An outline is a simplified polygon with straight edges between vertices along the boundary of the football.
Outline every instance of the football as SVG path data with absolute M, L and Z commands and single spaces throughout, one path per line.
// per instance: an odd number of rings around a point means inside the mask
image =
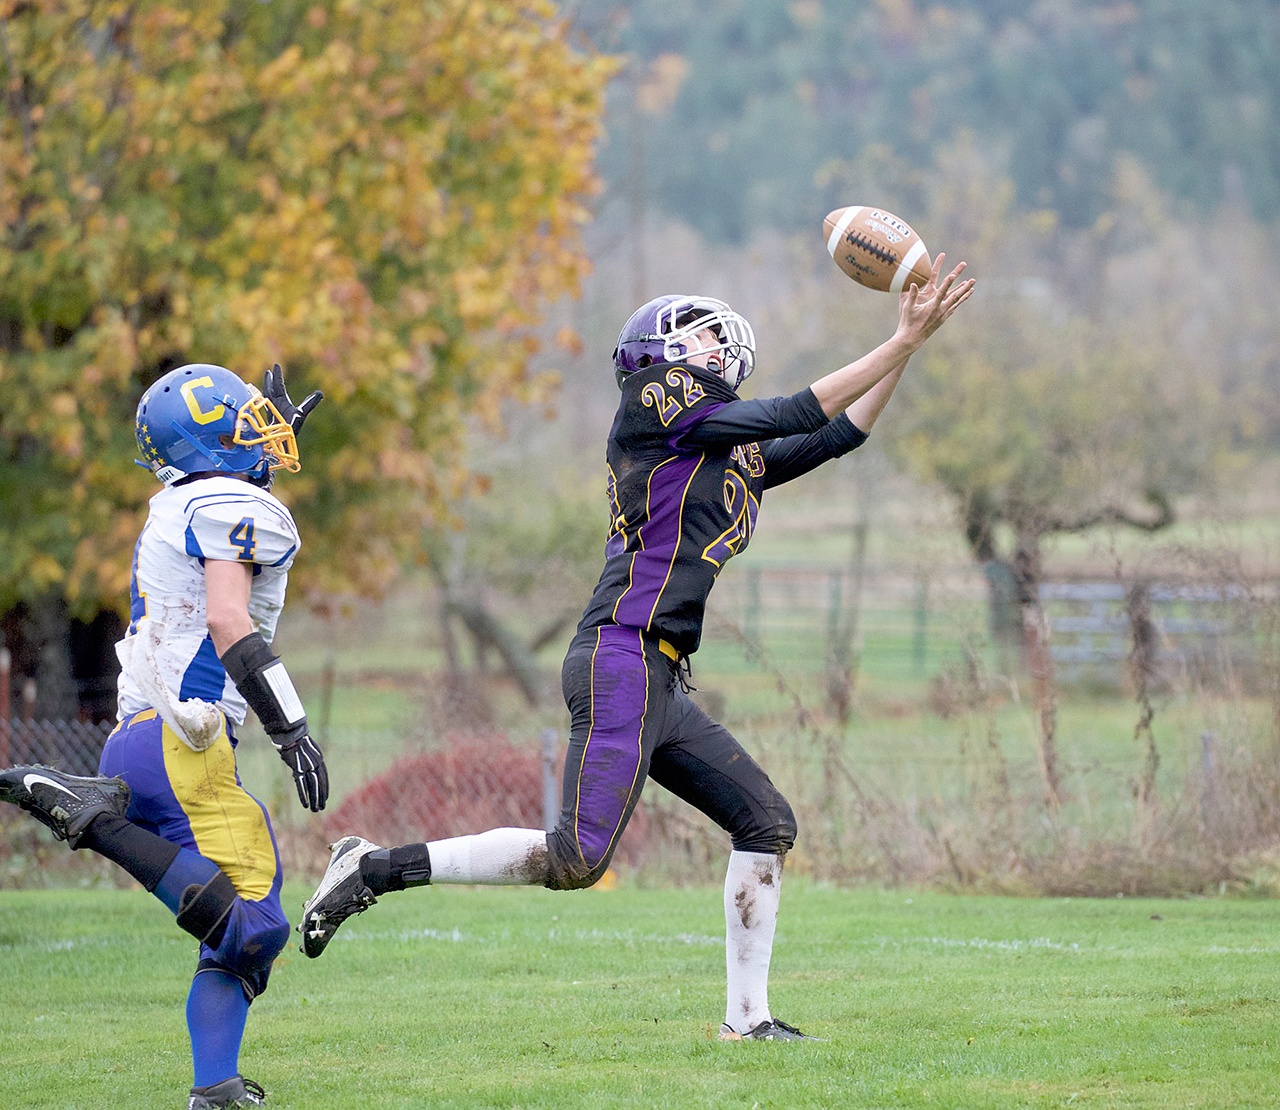
M 931 278 L 932 260 L 922 240 L 906 222 L 885 210 L 867 206 L 848 206 L 834 210 L 825 217 L 824 228 L 828 251 L 839 268 L 850 278 L 871 289 L 899 294 L 913 282 L 921 287 Z

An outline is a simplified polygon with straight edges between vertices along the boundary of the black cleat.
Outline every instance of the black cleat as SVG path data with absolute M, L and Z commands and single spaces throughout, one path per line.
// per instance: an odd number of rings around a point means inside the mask
M 49 767 L 29 764 L 0 771 L 0 800 L 17 805 L 49 828 L 58 839 L 67 841 L 72 848 L 77 847 L 80 837 L 93 819 L 105 812 L 124 816 L 129 806 L 130 789 L 121 778 L 74 776 Z
M 237 1075 L 213 1085 L 192 1088 L 189 1095 L 188 1110 L 212 1110 L 212 1108 L 232 1108 L 265 1106 L 265 1091 L 260 1085 L 253 1081 Z
M 380 850 L 379 846 L 352 834 L 331 845 L 332 856 L 316 892 L 303 906 L 303 917 L 298 927 L 303 937 L 302 950 L 310 959 L 320 956 L 340 925 L 350 916 L 360 913 L 375 903 L 376 899 L 361 877 L 359 865 L 362 858 L 372 852 Z
M 817 1041 L 821 1039 L 803 1033 L 795 1027 L 776 1019 L 770 1019 L 758 1024 L 746 1033 L 739 1033 L 726 1024 L 722 1024 L 720 1028 L 719 1039 L 723 1041 L 754 1040 L 777 1041 L 794 1041 L 798 1040 Z

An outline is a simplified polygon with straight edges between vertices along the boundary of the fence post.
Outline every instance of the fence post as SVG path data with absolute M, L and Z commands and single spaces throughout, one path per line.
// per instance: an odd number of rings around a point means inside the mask
M 921 570 L 918 575 L 915 602 L 913 637 L 913 659 L 917 674 L 925 669 L 927 659 L 929 606 L 929 578 L 927 572 Z
M 555 828 L 559 818 L 560 804 L 559 778 L 557 764 L 559 734 L 555 728 L 545 728 L 540 735 L 543 789 L 543 822 L 545 831 L 550 832 Z
M 11 762 L 10 722 L 11 710 L 11 653 L 7 647 L 0 647 L 0 767 L 8 767 Z
M 1210 731 L 1203 731 L 1201 735 L 1201 770 L 1202 774 L 1201 793 L 1201 812 L 1205 831 L 1212 834 L 1216 831 L 1219 808 L 1219 773 L 1216 735 Z
M 754 648 L 761 648 L 761 598 L 760 567 L 754 565 L 747 567 L 746 582 L 746 608 L 743 625 L 744 634 L 749 644 Z
M 34 718 L 34 713 L 37 696 L 37 684 L 33 678 L 28 678 L 23 681 L 22 692 L 23 709 L 22 716 L 24 723 L 30 724 Z
M 327 743 L 330 738 L 329 734 L 334 690 L 336 678 L 336 672 L 334 651 L 330 649 L 327 653 L 322 666 L 320 700 L 317 726 L 315 736 L 323 743 Z

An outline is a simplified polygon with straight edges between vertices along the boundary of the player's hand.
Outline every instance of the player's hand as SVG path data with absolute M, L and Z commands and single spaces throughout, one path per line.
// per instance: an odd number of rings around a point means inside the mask
M 283 744 L 272 741 L 282 759 L 291 768 L 300 803 L 314 813 L 324 809 L 329 793 L 329 781 L 326 766 L 320 748 L 309 735 L 304 735 L 299 739 Z
M 277 362 L 266 374 L 264 380 L 263 394 L 274 406 L 291 428 L 296 438 L 308 415 L 323 400 L 323 393 L 317 390 L 309 394 L 297 406 L 292 402 L 285 387 L 282 367 Z
M 922 288 L 913 283 L 900 294 L 899 334 L 908 339 L 916 348 L 930 337 L 972 293 L 975 286 L 974 279 L 960 280 L 968 264 L 961 262 L 944 277 L 941 272 L 947 255 L 939 253 L 934 262 L 930 279 Z

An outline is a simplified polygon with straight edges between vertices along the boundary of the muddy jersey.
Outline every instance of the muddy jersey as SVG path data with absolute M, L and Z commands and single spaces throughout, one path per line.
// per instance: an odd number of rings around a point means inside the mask
M 134 549 L 131 579 L 131 621 L 126 638 L 134 636 L 142 619 L 158 621 L 164 632 L 155 648 L 154 670 L 158 679 L 182 701 L 197 699 L 219 706 L 236 725 L 244 722 L 247 706 L 220 662 L 207 628 L 204 564 L 207 559 L 243 562 L 253 565 L 248 615 L 267 643 L 271 643 L 284 602 L 288 571 L 301 543 L 290 511 L 272 494 L 244 480 L 228 477 L 211 477 L 165 488 L 151 498 L 149 515 Z M 118 713 L 121 719 L 151 705 L 127 669 L 121 673 L 118 686 Z
M 662 637 L 684 656 L 698 648 L 707 597 L 724 562 L 746 548 L 752 536 L 764 490 L 792 479 L 859 446 L 867 437 L 843 414 L 829 421 L 810 388 L 788 397 L 744 401 L 717 375 L 704 369 L 677 363 L 660 363 L 628 375 L 607 445 L 607 485 L 611 515 L 604 569 L 578 630 L 609 624 L 638 628 Z

